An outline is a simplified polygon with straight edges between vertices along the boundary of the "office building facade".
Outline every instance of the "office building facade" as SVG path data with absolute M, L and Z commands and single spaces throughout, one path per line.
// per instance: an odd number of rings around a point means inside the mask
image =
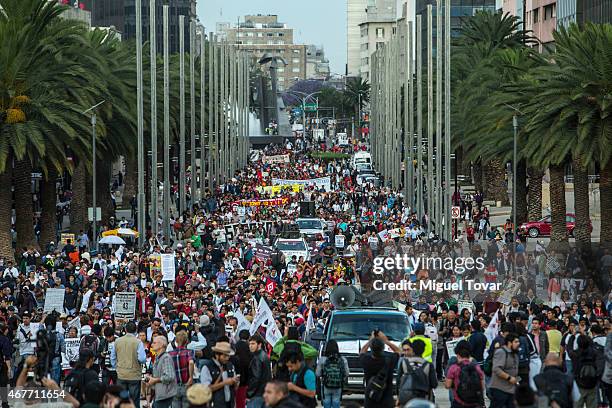
M 136 19 L 135 0 L 80 0 L 84 5 L 86 10 L 91 11 L 91 22 L 93 27 L 113 27 L 120 32 L 123 40 L 136 39 Z M 156 44 L 158 53 L 163 53 L 163 7 L 164 3 L 169 3 L 169 44 L 171 53 L 179 53 L 179 15 L 185 15 L 185 51 L 188 52 L 190 48 L 189 35 L 189 24 L 190 18 L 196 18 L 196 0 L 156 0 Z M 142 7 L 143 41 L 149 41 L 149 1 L 141 0 Z
M 278 15 L 247 15 L 236 25 L 222 25 L 225 30 L 217 35 L 226 39 L 228 43 L 233 44 L 238 48 L 252 52 L 253 60 L 257 61 L 266 53 L 282 57 L 288 65 L 285 66 L 280 65 L 277 71 L 278 75 L 278 90 L 281 91 L 288 88 L 297 81 L 306 79 L 307 63 L 307 45 L 294 44 L 294 31 L 284 23 L 278 21 Z

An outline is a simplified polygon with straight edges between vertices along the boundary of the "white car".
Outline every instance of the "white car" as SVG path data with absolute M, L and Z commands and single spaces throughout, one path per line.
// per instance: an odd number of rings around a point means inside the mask
M 299 228 L 300 233 L 304 235 L 308 239 L 315 238 L 320 235 L 320 240 L 324 239 L 327 229 L 327 224 L 324 220 L 317 218 L 299 218 L 295 221 Z
M 275 243 L 275 248 L 284 254 L 287 264 L 295 254 L 297 261 L 301 257 L 303 257 L 306 261 L 310 260 L 310 255 L 309 248 L 304 238 L 278 238 Z
M 376 178 L 375 172 L 372 170 L 364 170 L 359 172 L 359 173 L 356 177 L 356 183 L 359 185 L 365 184 L 367 179 Z

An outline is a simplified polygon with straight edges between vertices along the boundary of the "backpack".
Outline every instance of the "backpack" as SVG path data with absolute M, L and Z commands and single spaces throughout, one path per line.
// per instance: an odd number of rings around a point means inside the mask
M 598 369 L 597 365 L 596 358 L 592 356 L 584 357 L 580 357 L 581 362 L 579 371 L 576 374 L 575 380 L 578 386 L 582 388 L 589 389 L 595 388 L 599 380 L 600 376 L 598 373 Z
M 68 392 L 71 395 L 75 398 L 82 404 L 84 403 L 83 384 L 83 372 L 78 369 L 73 369 L 67 377 L 66 376 L 64 387 Z
M 529 369 L 530 358 L 531 352 L 527 338 L 524 336 L 520 336 L 519 339 L 520 344 L 518 352 L 519 360 L 519 370 Z
M 81 340 L 79 348 L 79 353 L 81 353 L 86 350 L 87 350 L 93 353 L 94 359 L 98 357 L 99 343 L 99 338 L 95 335 L 91 334 L 83 337 Z
M 381 370 L 367 382 L 365 390 L 365 397 L 370 401 L 374 402 L 378 402 L 382 401 L 385 395 L 387 384 L 388 367 L 387 366 L 387 360 L 385 357 L 385 363 Z
M 344 381 L 345 377 L 344 366 L 343 362 L 340 356 L 337 355 L 327 358 L 323 366 L 323 370 L 322 375 L 323 384 L 326 388 L 337 389 L 342 388 Z
M 402 362 L 402 370 L 404 373 L 400 379 L 399 394 L 399 400 L 401 405 L 402 405 L 415 398 L 427 398 L 430 392 L 429 381 L 430 364 L 424 363 L 414 368 L 405 358 Z
M 459 398 L 466 404 L 480 404 L 483 400 L 483 392 L 481 379 L 474 364 L 470 363 L 461 366 L 461 370 L 459 374 L 459 379 L 456 391 Z

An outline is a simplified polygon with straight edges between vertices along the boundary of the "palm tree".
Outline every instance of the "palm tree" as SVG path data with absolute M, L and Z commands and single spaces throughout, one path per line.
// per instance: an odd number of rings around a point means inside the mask
M 369 102 L 370 94 L 370 85 L 367 79 L 357 78 L 351 78 L 347 81 L 345 93 L 345 97 L 349 105 L 354 107 L 354 113 L 355 117 L 359 117 L 359 113 L 363 108 Z
M 78 62 L 89 57 L 82 41 L 84 29 L 77 23 L 57 18 L 65 8 L 54 3 L 41 0 L 0 0 L 0 37 L 4 38 L 0 53 L 0 145 L 0 172 L 5 171 L 8 164 L 15 163 L 15 207 L 18 236 L 18 247 L 35 244 L 33 231 L 32 200 L 30 191 L 31 171 L 33 164 L 47 176 L 50 167 L 60 171 L 71 166 L 64 153 L 68 143 L 75 152 L 86 152 L 86 140 L 82 138 L 86 131 L 81 120 L 82 103 L 88 102 L 94 93 L 97 82 L 93 74 L 82 69 Z M 0 229 L 11 227 L 8 225 L 0 225 Z
M 544 155 L 551 157 L 559 163 L 569 157 L 574 163 L 574 176 L 576 225 L 574 233 L 578 242 L 588 250 L 590 247 L 589 216 L 587 168 L 596 164 L 600 166 L 604 180 L 609 180 L 609 173 L 612 169 L 610 158 L 612 151 L 610 144 L 612 137 L 612 108 L 609 102 L 609 85 L 612 81 L 612 70 L 609 63 L 612 44 L 612 24 L 597 25 L 589 23 L 582 28 L 575 24 L 567 28 L 561 27 L 554 35 L 556 46 L 553 64 L 535 72 L 540 80 L 537 97 L 531 101 L 531 109 L 534 115 L 530 125 L 535 129 L 547 129 L 549 137 L 541 141 L 538 155 L 545 160 L 549 160 Z M 601 242 L 609 242 L 610 233 L 609 228 L 612 224 L 612 204 L 603 199 L 609 192 L 603 191 L 601 195 L 602 234 Z M 610 188 L 604 182 L 603 190 Z

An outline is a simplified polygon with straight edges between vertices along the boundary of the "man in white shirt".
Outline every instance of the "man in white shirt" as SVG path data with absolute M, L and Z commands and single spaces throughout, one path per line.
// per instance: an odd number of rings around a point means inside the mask
M 38 329 L 38 325 L 30 324 L 31 316 L 30 312 L 26 311 L 22 313 L 22 319 L 23 323 L 20 324 L 18 328 L 17 337 L 19 341 L 19 354 L 25 361 L 25 357 L 35 354 L 36 342 L 36 336 Z
M 19 275 L 19 272 L 17 268 L 13 265 L 12 261 L 7 261 L 7 265 L 4 271 L 3 275 L 3 279 L 17 279 Z

